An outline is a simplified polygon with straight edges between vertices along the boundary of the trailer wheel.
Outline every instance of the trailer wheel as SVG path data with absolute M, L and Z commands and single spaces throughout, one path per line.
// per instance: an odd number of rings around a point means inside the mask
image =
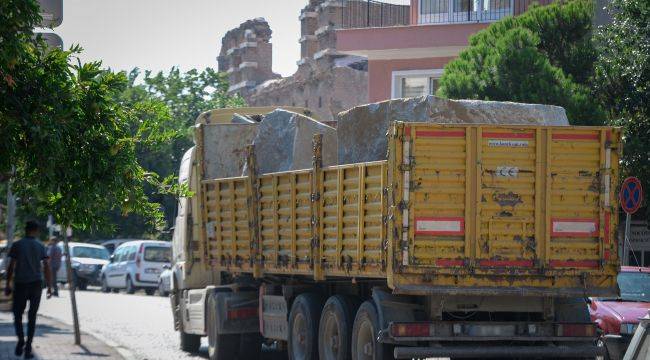
M 195 353 L 199 351 L 201 341 L 201 337 L 199 335 L 189 334 L 185 333 L 183 327 L 182 320 L 180 320 L 179 330 L 180 336 L 180 347 L 182 351 L 190 353 Z
M 388 346 L 378 343 L 377 340 L 379 330 L 379 324 L 377 310 L 371 301 L 365 301 L 359 308 L 356 315 L 352 332 L 351 350 L 352 352 L 352 360 L 381 360 L 393 358 L 391 350 Z
M 341 295 L 335 295 L 328 299 L 322 311 L 319 326 L 319 352 L 320 360 L 346 360 L 350 359 L 350 341 L 356 308 L 359 304 L 354 299 Z
M 318 332 L 321 309 L 322 309 L 322 298 L 316 294 L 302 294 L 297 296 L 292 305 L 289 318 L 288 356 L 290 360 L 318 360 Z
M 245 334 L 241 334 L 241 338 L 239 352 L 239 360 L 253 360 L 260 359 L 261 355 L 262 347 L 262 339 L 261 334 L 257 333 L 249 333 Z
M 208 354 L 210 360 L 236 359 L 238 355 L 240 340 L 240 334 L 218 334 L 218 323 L 217 304 L 214 293 L 210 293 L 208 298 L 207 313 L 207 323 L 206 323 L 208 339 Z

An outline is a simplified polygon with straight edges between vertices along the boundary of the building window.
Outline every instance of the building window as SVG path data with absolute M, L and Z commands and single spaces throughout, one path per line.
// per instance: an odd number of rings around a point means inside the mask
M 419 12 L 418 21 L 420 24 L 445 23 L 493 21 L 498 20 L 506 16 L 512 15 L 513 5 L 513 0 L 419 0 Z
M 634 266 L 639 267 L 643 266 L 642 260 L 643 262 L 643 260 L 641 251 L 629 251 L 628 262 L 629 266 Z
M 416 97 L 426 95 L 434 95 L 438 88 L 438 83 L 443 71 L 442 69 L 435 69 L 433 70 L 423 70 L 395 71 L 392 75 L 392 98 L 401 98 Z

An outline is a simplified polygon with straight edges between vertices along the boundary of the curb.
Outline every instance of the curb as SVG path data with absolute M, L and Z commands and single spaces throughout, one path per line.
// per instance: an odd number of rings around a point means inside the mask
M 80 334 L 93 337 L 99 341 L 110 347 L 114 349 L 126 360 L 136 360 L 138 359 L 131 350 L 103 336 L 98 334 L 92 334 L 82 331 Z M 39 312 L 38 316 L 48 319 L 50 321 L 57 322 L 63 324 L 67 326 L 73 326 L 73 325 L 50 316 L 41 314 Z

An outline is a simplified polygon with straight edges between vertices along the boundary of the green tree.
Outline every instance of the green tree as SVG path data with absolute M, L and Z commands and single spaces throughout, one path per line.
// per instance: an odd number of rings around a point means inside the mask
M 159 72 L 154 74 L 150 71 L 141 72 L 137 67 L 127 74 L 127 85 L 118 96 L 118 100 L 126 106 L 137 111 L 136 118 L 149 119 L 161 126 L 155 133 L 168 135 L 168 141 L 136 145 L 136 153 L 140 164 L 146 169 L 157 174 L 166 179 L 177 174 L 182 154 L 193 145 L 192 136 L 192 125 L 201 113 L 212 109 L 228 107 L 238 107 L 246 105 L 240 96 L 232 96 L 227 93 L 228 85 L 226 75 L 207 68 L 202 71 L 192 70 L 183 73 L 177 68 L 173 68 L 168 72 Z M 141 238 L 155 237 L 160 238 L 168 238 L 171 234 L 166 230 L 173 223 L 176 212 L 176 198 L 173 194 L 161 193 L 156 186 L 146 186 L 145 190 L 151 202 L 158 203 L 164 214 L 164 227 L 156 229 L 145 226 L 146 219 L 136 213 L 125 217 L 116 212 L 111 213 L 110 220 L 115 226 L 116 230 L 83 235 L 94 238 L 104 238 L 116 235 L 120 237 Z
M 82 63 L 76 58 L 81 49 L 75 46 L 70 50 L 48 49 L 44 43 L 34 38 L 32 30 L 40 21 L 37 2 L 33 0 L 10 0 L 1 3 L 0 45 L 2 80 L 0 84 L 0 174 L 4 174 L 4 181 L 10 180 L 22 199 L 36 205 L 41 214 L 52 213 L 59 223 L 72 225 L 80 230 L 109 226 L 105 216 L 108 211 L 118 209 L 124 214 L 137 213 L 143 216 L 152 224 L 160 223 L 161 215 L 157 204 L 150 203 L 144 191 L 144 183 L 160 184 L 157 176 L 144 170 L 136 158 L 136 144 L 159 141 L 153 121 L 145 122 L 135 118 L 136 110 L 122 106 L 115 98 L 127 83 L 126 75 L 102 70 L 100 62 Z
M 599 53 L 595 68 L 594 92 L 607 109 L 610 124 L 624 127 L 623 176 L 637 176 L 643 183 L 647 195 L 650 191 L 650 3 L 646 0 L 612 0 L 610 11 L 613 21 L 600 29 L 596 37 Z M 650 219 L 650 206 L 646 214 Z
M 595 50 L 591 39 L 593 6 L 590 0 L 572 0 L 567 2 L 558 2 L 545 6 L 535 6 L 520 16 L 506 18 L 494 23 L 470 37 L 468 48 L 446 66 L 437 94 L 442 97 L 539 103 L 564 106 L 570 121 L 575 124 L 590 125 L 602 124 L 604 113 L 592 99 L 588 85 L 593 75 L 593 64 L 595 57 Z

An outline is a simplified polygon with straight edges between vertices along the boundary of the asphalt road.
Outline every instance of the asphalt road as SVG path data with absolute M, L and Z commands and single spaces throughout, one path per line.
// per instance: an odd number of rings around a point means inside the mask
M 128 295 L 123 293 L 115 294 L 105 294 L 94 290 L 77 292 L 77 298 L 81 328 L 83 332 L 90 333 L 112 345 L 120 348 L 133 359 L 152 360 L 201 359 L 208 358 L 205 338 L 199 354 L 188 354 L 179 350 L 179 343 L 178 334 L 174 331 L 169 299 L 157 296 L 147 296 L 140 292 L 134 295 Z M 72 324 L 71 306 L 68 289 L 60 289 L 61 297 L 48 300 L 42 299 L 40 314 L 59 320 L 67 324 Z

